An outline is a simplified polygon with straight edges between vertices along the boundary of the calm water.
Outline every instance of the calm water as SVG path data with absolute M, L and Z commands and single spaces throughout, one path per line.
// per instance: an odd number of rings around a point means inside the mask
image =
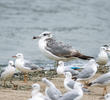
M 32 40 L 32 37 L 35 36 L 39 35 L 41 32 L 46 31 L 51 31 L 57 39 L 63 41 L 68 44 L 72 45 L 75 48 L 81 51 L 82 53 L 96 57 L 98 52 L 99 52 L 99 47 L 104 44 L 110 42 L 110 1 L 108 0 L 0 0 L 0 64 L 2 65 L 7 64 L 8 60 L 13 59 L 10 57 L 14 55 L 18 52 L 20 52 L 24 53 L 25 57 L 25 58 L 29 59 L 35 63 L 41 64 L 44 63 L 52 62 L 52 61 L 44 57 L 42 53 L 40 51 L 37 44 L 38 40 Z

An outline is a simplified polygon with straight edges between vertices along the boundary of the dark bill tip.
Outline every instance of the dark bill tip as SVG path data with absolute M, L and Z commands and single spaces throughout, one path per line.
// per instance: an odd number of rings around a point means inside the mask
M 37 39 L 38 38 L 34 36 L 33 39 Z
M 14 58 L 16 58 L 16 56 L 11 56 Z

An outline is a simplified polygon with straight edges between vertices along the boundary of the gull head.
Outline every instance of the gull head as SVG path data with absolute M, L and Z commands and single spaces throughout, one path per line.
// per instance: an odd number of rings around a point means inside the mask
M 47 83 L 47 78 L 42 78 L 42 82 Z
M 64 74 L 66 78 L 70 78 L 71 79 L 72 78 L 72 74 L 69 72 L 65 72 Z
M 38 36 L 34 36 L 33 39 L 37 39 L 46 38 L 52 38 L 52 33 L 50 32 L 46 32 L 48 31 L 42 33 Z
M 63 61 L 59 61 L 58 64 L 58 66 L 64 66 L 64 62 Z
M 100 66 L 96 63 L 95 59 L 90 59 L 89 62 L 89 64 L 92 64 L 90 65 L 94 64 L 98 67 Z M 92 67 L 93 67 L 93 66 L 92 65 Z
M 14 62 L 13 61 L 10 61 L 9 60 L 8 65 L 13 66 L 14 66 Z
M 12 56 L 12 57 L 17 58 L 19 59 L 24 58 L 22 53 L 17 53 L 16 56 Z
M 100 51 L 105 51 L 106 53 L 107 48 L 105 47 L 100 47 Z
M 35 90 L 40 91 L 40 85 L 36 83 L 32 85 L 32 89 Z
M 109 93 L 104 96 L 105 100 L 110 100 L 110 93 Z
M 92 65 L 92 63 L 96 63 L 95 59 L 90 59 L 89 61 Z

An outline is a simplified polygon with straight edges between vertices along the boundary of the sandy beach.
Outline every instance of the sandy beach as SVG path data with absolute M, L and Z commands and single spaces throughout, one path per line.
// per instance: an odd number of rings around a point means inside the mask
M 44 93 L 45 89 L 45 84 L 42 83 L 40 77 L 39 80 L 33 81 L 29 81 L 26 83 L 25 83 L 21 80 L 22 81 L 15 80 L 17 81 L 13 81 L 14 83 L 18 85 L 18 89 L 17 90 L 13 90 L 13 88 L 7 88 L 1 87 L 0 90 L 0 100 L 29 100 L 27 99 L 31 98 L 31 90 L 32 92 L 31 85 L 34 83 L 39 83 L 41 86 L 41 92 Z M 103 88 L 94 86 L 93 87 L 89 87 L 89 90 L 92 92 L 89 94 L 84 94 L 83 98 L 81 99 L 84 100 L 89 100 L 87 99 L 92 100 L 105 100 L 100 98 L 102 98 Z M 64 88 L 63 82 L 64 78 L 63 76 L 59 76 L 55 78 L 52 78 L 51 80 L 56 86 L 56 87 L 62 91 L 62 93 L 65 93 L 66 91 Z M 90 81 L 101 75 L 102 74 L 97 73 L 99 74 L 96 74 L 94 78 L 90 80 Z M 110 86 L 108 86 L 108 92 L 110 92 Z M 33 80 L 34 80 L 38 77 L 34 77 Z

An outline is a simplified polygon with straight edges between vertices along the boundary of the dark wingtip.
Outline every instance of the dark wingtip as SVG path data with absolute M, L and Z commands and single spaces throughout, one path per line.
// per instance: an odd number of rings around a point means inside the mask
M 103 45 L 104 47 L 108 47 L 108 45 Z
M 92 82 L 87 85 L 87 86 L 91 86 L 92 84 Z
M 82 55 L 78 58 L 86 60 L 94 59 L 94 57 L 83 55 Z
M 75 82 L 77 79 L 77 77 L 75 77 L 71 78 L 74 79 Z

